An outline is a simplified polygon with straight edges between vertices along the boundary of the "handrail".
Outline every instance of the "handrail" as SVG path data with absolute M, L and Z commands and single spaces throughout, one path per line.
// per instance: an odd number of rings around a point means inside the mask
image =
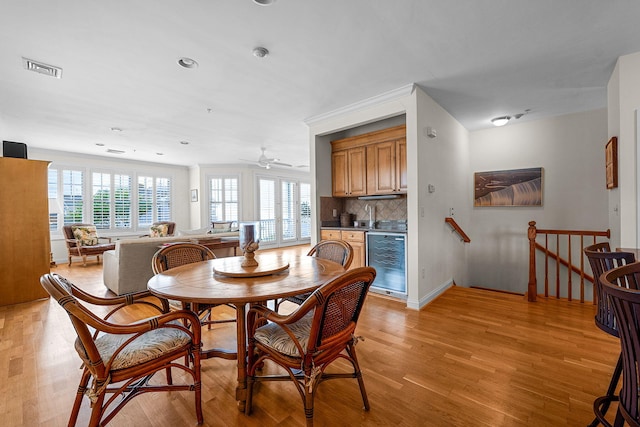
M 585 245 L 584 240 L 585 236 L 593 238 L 593 243 L 596 243 L 596 237 L 603 237 L 610 238 L 610 230 L 603 231 L 577 230 L 536 229 L 536 221 L 529 221 L 528 238 L 530 243 L 528 295 L 528 301 L 535 302 L 537 297 L 536 256 L 536 249 L 545 253 L 545 268 L 544 277 L 545 281 L 544 294 L 545 298 L 549 296 L 549 282 L 548 278 L 549 268 L 549 258 L 555 260 L 555 294 L 556 298 L 560 298 L 560 264 L 567 268 L 567 298 L 570 302 L 573 298 L 572 291 L 572 273 L 580 274 L 580 302 L 584 302 L 584 281 L 587 280 L 593 283 L 593 277 L 585 273 L 584 252 Z M 572 259 L 572 236 L 576 236 L 580 238 L 580 263 L 579 267 L 573 264 Z M 567 236 L 567 259 L 562 258 L 559 254 L 560 250 L 560 236 Z M 549 235 L 556 235 L 555 252 L 549 249 Z M 545 235 L 545 244 L 543 245 L 536 242 L 537 235 Z M 595 288 L 593 302 L 595 303 Z
M 463 241 L 466 243 L 470 243 L 470 239 L 457 223 L 452 217 L 445 217 L 445 222 L 449 224 L 453 229 L 454 232 L 457 232 L 461 239 Z

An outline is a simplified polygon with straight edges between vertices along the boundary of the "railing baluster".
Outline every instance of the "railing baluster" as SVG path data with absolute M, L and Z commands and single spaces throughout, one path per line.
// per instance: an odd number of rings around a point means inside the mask
M 544 252 L 545 260 L 544 283 L 544 296 L 549 298 L 549 258 L 553 257 L 556 261 L 556 278 L 555 295 L 557 299 L 561 298 L 560 267 L 565 266 L 568 272 L 567 279 L 567 297 L 568 301 L 573 301 L 573 273 L 578 274 L 580 278 L 580 302 L 585 303 L 585 279 L 593 284 L 593 277 L 586 273 L 583 250 L 585 241 L 584 236 L 591 236 L 594 244 L 598 241 L 597 237 L 610 238 L 610 230 L 602 231 L 574 230 L 549 230 L 537 229 L 534 221 L 529 221 L 528 238 L 530 243 L 528 295 L 528 301 L 536 301 L 537 294 L 536 259 L 535 253 L 537 249 Z M 572 236 L 580 236 L 580 262 L 573 263 L 573 247 Z M 560 257 L 560 238 L 563 234 L 567 236 L 567 259 Z M 549 235 L 556 235 L 555 254 L 549 248 Z M 536 237 L 541 234 L 545 234 L 544 247 L 536 242 Z M 596 293 L 592 286 L 592 300 L 595 304 Z
M 571 239 L 571 234 L 567 235 L 568 241 L 568 262 L 569 266 L 567 270 L 568 270 L 568 290 L 567 294 L 569 302 L 570 301 L 572 301 L 572 253 L 571 248 L 572 250 Z

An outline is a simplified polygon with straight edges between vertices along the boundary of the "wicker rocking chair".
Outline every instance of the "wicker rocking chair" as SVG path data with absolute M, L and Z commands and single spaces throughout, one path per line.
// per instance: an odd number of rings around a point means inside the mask
M 76 424 L 83 397 L 86 393 L 91 401 L 91 413 L 89 426 L 106 425 L 133 397 L 146 392 L 171 391 L 194 391 L 197 423 L 202 424 L 200 353 L 201 341 L 199 320 L 194 313 L 184 310 L 170 312 L 166 300 L 161 300 L 161 305 L 152 304 L 149 292 L 143 292 L 112 298 L 99 298 L 85 293 L 63 277 L 55 274 L 44 274 L 40 280 L 41 284 L 54 299 L 67 311 L 78 337 L 75 348 L 83 363 L 83 372 L 73 406 L 68 425 L 72 427 Z M 118 324 L 110 319 L 123 308 L 132 304 L 141 304 L 153 308 L 159 315 L 134 323 Z M 191 384 L 174 385 L 171 376 L 171 368 L 181 369 L 193 379 Z M 84 303 L 99 306 L 113 307 L 103 319 L 87 308 Z M 154 374 L 164 370 L 167 374 L 167 385 L 153 385 L 148 382 Z M 190 364 L 178 364 L 178 359 L 189 360 Z
M 298 309 L 289 315 L 284 316 L 264 306 L 256 305 L 249 310 L 247 322 L 248 328 L 248 373 L 246 415 L 251 413 L 254 386 L 256 382 L 291 380 L 295 385 L 303 401 L 308 426 L 313 426 L 314 397 L 319 384 L 326 380 L 341 378 L 355 378 L 358 382 L 365 410 L 370 408 L 361 372 L 355 352 L 355 346 L 359 339 L 354 333 L 360 313 L 369 289 L 376 275 L 375 270 L 370 267 L 362 267 L 347 272 L 317 289 Z M 349 361 L 353 368 L 352 373 L 326 373 L 325 369 L 339 357 Z M 257 371 L 262 368 L 266 361 L 274 362 L 286 371 L 286 375 L 257 375 Z

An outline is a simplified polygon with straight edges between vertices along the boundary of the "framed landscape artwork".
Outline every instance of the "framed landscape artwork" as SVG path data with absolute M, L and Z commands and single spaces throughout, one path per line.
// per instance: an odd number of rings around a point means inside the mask
M 606 145 L 605 151 L 606 157 L 606 185 L 607 189 L 612 189 L 618 187 L 617 152 L 617 137 L 613 136 Z
M 474 206 L 478 207 L 487 206 L 542 206 L 542 188 L 543 168 L 534 168 L 481 172 L 474 173 Z

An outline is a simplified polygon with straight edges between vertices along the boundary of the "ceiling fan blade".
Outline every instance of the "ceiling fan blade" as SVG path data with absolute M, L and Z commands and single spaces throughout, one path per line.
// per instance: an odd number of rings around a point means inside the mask
M 269 162 L 270 164 L 275 165 L 291 167 L 293 167 L 294 166 L 290 164 L 277 161 L 272 161 L 274 162 Z

